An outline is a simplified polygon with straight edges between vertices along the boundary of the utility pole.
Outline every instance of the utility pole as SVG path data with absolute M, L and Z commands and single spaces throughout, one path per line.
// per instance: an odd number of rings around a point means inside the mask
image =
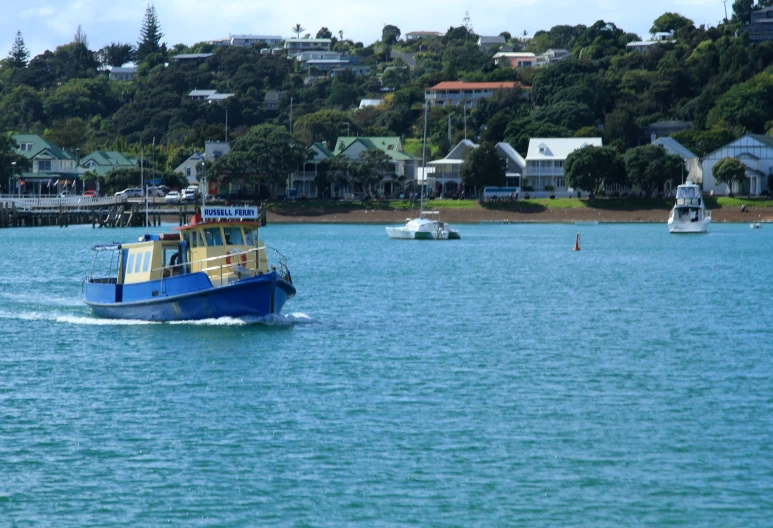
M 292 123 L 293 117 L 293 99 L 291 96 L 290 105 L 290 131 L 292 134 L 293 126 L 293 121 Z
M 722 0 L 723 4 L 724 4 L 725 14 L 725 22 L 729 21 L 728 20 L 727 2 L 729 0 Z
M 463 106 L 464 122 L 464 138 L 466 141 L 467 137 L 467 133 L 466 116 L 466 103 L 463 102 Z

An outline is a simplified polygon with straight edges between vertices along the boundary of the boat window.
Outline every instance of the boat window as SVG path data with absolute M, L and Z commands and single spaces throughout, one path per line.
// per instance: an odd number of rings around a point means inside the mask
M 143 272 L 147 272 L 149 269 L 151 253 L 150 251 L 149 251 L 145 253 L 145 254 L 143 266 Z
M 142 259 L 142 253 L 138 253 L 136 258 L 136 262 L 134 270 L 135 273 L 139 273 L 141 271 Z
M 257 229 L 253 229 L 245 228 L 245 244 L 249 246 L 255 246 L 257 242 L 258 238 L 258 233 Z
M 126 274 L 127 272 L 129 274 L 133 272 L 133 267 L 135 254 L 129 254 L 128 263 L 126 270 Z
M 222 246 L 223 244 L 222 236 L 221 231 L 219 227 L 213 228 L 208 228 L 204 230 L 206 241 L 207 246 Z
M 242 236 L 242 232 L 240 227 L 224 227 L 223 229 L 226 245 L 243 245 L 244 243 Z

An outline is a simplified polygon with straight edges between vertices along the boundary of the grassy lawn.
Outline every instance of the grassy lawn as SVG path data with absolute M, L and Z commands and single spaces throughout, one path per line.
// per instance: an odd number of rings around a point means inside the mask
M 769 200 L 757 197 L 751 198 L 728 197 L 706 197 L 706 204 L 709 209 L 728 208 L 736 208 L 740 210 L 741 205 L 744 204 L 748 207 L 750 206 L 757 207 L 773 207 L 773 200 Z

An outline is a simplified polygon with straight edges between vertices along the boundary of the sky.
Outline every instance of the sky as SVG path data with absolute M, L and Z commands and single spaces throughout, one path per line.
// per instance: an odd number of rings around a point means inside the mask
M 506 30 L 515 36 L 561 25 L 593 24 L 597 20 L 612 22 L 624 30 L 646 36 L 653 20 L 665 12 L 676 12 L 693 20 L 696 24 L 716 25 L 725 17 L 723 0 L 651 0 L 644 2 L 624 0 L 489 0 L 476 2 L 456 0 L 390 0 L 386 5 L 370 0 L 336 0 L 330 1 L 294 0 L 289 3 L 265 0 L 154 0 L 165 42 L 170 46 L 179 43 L 190 45 L 198 42 L 225 38 L 233 34 L 275 35 L 288 38 L 294 34 L 290 29 L 298 23 L 313 37 L 322 26 L 337 34 L 342 29 L 344 38 L 369 44 L 379 39 L 384 24 L 396 25 L 403 33 L 411 31 L 447 31 L 449 27 L 460 26 L 467 12 L 474 31 L 480 35 L 496 35 Z M 21 30 L 26 45 L 33 56 L 71 41 L 79 23 L 87 36 L 90 49 L 96 50 L 112 42 L 137 43 L 146 6 L 146 0 L 26 0 L 14 3 L 14 9 L 0 9 L 0 57 L 5 57 L 11 48 L 17 30 Z M 732 0 L 727 0 L 727 8 L 731 10 Z

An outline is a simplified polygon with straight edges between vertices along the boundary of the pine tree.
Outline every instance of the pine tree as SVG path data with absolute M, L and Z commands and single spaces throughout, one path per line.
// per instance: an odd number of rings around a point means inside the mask
M 82 26 L 79 24 L 73 38 L 73 41 L 78 44 L 82 44 L 88 48 L 88 39 L 86 33 L 82 30 Z
M 157 14 L 155 8 L 152 4 L 148 4 L 147 6 L 143 23 L 136 53 L 136 58 L 138 62 L 143 60 L 149 55 L 161 52 L 160 42 L 163 35 L 161 32 Z
M 9 53 L 8 57 L 10 61 L 10 65 L 15 68 L 26 68 L 30 53 L 26 47 L 20 30 L 18 30 L 11 50 Z

